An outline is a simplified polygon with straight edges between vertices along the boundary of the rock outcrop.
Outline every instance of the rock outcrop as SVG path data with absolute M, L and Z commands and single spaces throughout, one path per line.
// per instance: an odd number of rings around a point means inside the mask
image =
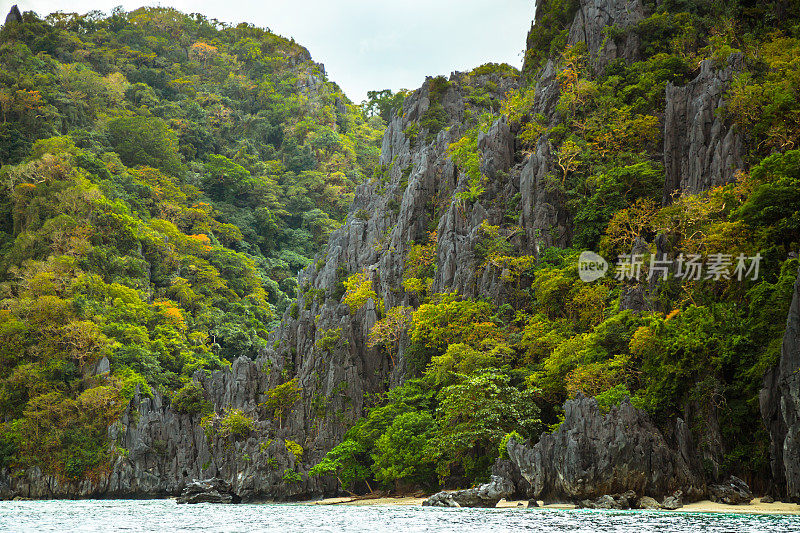
M 727 480 L 722 483 L 709 485 L 708 489 L 709 497 L 712 501 L 731 505 L 736 505 L 749 504 L 754 497 L 747 483 L 735 476 L 730 476 Z
M 530 253 L 538 254 L 539 250 L 551 246 L 568 247 L 572 237 L 572 222 L 565 205 L 563 196 L 547 184 L 549 174 L 557 169 L 550 141 L 545 135 L 541 137 L 522 165 L 519 182 L 522 210 L 520 217 L 520 225 L 524 230 L 525 247 Z M 590 62 L 595 73 L 601 73 L 610 60 L 621 58 L 633 61 L 638 51 L 638 39 L 634 32 L 626 32 L 626 42 L 619 47 L 613 39 L 608 39 L 604 29 L 614 26 L 620 30 L 629 29 L 645 17 L 641 0 L 581 0 L 579 9 L 570 28 L 568 45 L 585 44 L 590 57 Z M 560 96 L 559 69 L 553 59 L 547 61 L 538 76 L 535 91 L 536 95 L 532 114 L 543 116 L 548 126 L 557 126 L 562 120 L 556 108 Z
M 592 500 L 592 499 L 579 500 L 576 505 L 578 508 L 601 509 L 611 509 L 624 510 L 637 508 L 638 497 L 634 491 L 626 491 L 625 493 L 609 495 L 604 495 Z
M 677 490 L 672 494 L 664 497 L 661 504 L 661 508 L 668 510 L 675 510 L 683 506 L 683 491 Z
M 691 497 L 699 497 L 705 493 L 703 479 L 689 458 L 679 451 L 682 447 L 678 444 L 670 446 L 661 432 L 643 411 L 636 409 L 626 399 L 604 416 L 600 411 L 595 399 L 580 396 L 565 403 L 565 419 L 554 433 L 542 435 L 538 443 L 532 447 L 511 439 L 508 445 L 509 456 L 518 466 L 523 477 L 530 483 L 533 497 L 551 502 L 577 501 L 633 491 L 640 496 L 659 497 L 670 494 L 679 489 Z M 691 448 L 691 443 L 686 443 L 686 448 Z
M 771 465 L 773 480 L 773 496 L 800 502 L 800 273 L 798 273 L 788 317 L 778 365 L 766 373 L 759 400 L 762 417 L 771 437 Z
M 744 145 L 741 135 L 727 124 L 719 112 L 724 104 L 724 96 L 735 74 L 742 69 L 744 60 L 741 54 L 736 53 L 729 57 L 724 68 L 717 69 L 713 60 L 706 60 L 701 63 L 700 72 L 696 78 L 684 86 L 666 85 L 666 106 L 664 120 L 664 156 L 665 174 L 664 201 L 668 203 L 675 192 L 694 194 L 733 181 L 737 171 L 743 168 Z
M 601 75 L 607 64 L 617 58 L 623 58 L 630 62 L 635 61 L 638 55 L 639 41 L 637 34 L 633 32 L 626 32 L 623 41 L 618 44 L 615 39 L 609 37 L 604 30 L 613 26 L 621 30 L 632 26 L 646 18 L 641 0 L 581 0 L 581 5 L 570 28 L 568 39 L 568 45 L 574 45 L 580 43 L 585 43 L 591 65 L 596 74 Z
M 455 507 L 468 507 L 491 508 L 496 507 L 497 503 L 502 499 L 511 497 L 514 492 L 514 485 L 507 479 L 493 475 L 488 483 L 475 488 L 453 491 L 444 491 L 434 494 L 423 502 L 422 506 Z
M 5 25 L 21 22 L 22 20 L 22 16 L 17 5 L 13 5 L 10 10 L 5 20 Z
M 278 428 L 257 406 L 268 380 L 257 363 L 246 358 L 239 358 L 227 369 L 214 372 L 209 376 L 199 373 L 195 376 L 204 389 L 207 401 L 220 413 L 237 408 L 254 420 L 252 431 L 245 435 L 230 436 L 215 432 L 212 425 L 207 431 L 200 423 L 202 415 L 177 413 L 159 393 L 153 393 L 152 398 L 137 392 L 119 421 L 108 429 L 114 446 L 126 452 L 117 456 L 107 477 L 79 482 L 64 481 L 53 475 L 45 475 L 37 468 L 31 468 L 22 475 L 12 476 L 6 470 L 0 478 L 4 478 L 6 489 L 1 497 L 49 498 L 72 497 L 161 497 L 179 495 L 186 486 L 196 479 L 216 478 L 230 486 L 230 492 L 245 501 L 293 498 L 314 491 L 322 492 L 324 488 L 317 479 L 287 483 L 283 478 L 285 471 L 302 471 L 307 467 L 286 448 L 285 439 L 303 441 L 293 428 Z
M 234 494 L 229 483 L 217 478 L 212 478 L 205 480 L 196 480 L 188 484 L 177 499 L 177 503 L 181 504 L 212 503 L 230 504 L 239 502 L 238 496 Z
M 647 496 L 643 496 L 637 500 L 636 508 L 646 510 L 653 510 L 660 509 L 661 505 L 654 498 Z
M 513 461 L 506 459 L 498 458 L 492 467 L 491 471 L 491 475 L 509 480 L 514 485 L 514 491 L 511 497 L 516 500 L 522 500 L 530 498 L 530 485 L 526 479 L 522 476 L 518 467 Z

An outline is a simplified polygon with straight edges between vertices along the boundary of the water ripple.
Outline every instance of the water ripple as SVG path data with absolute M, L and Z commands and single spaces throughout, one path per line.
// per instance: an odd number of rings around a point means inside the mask
M 693 531 L 716 533 L 743 532 L 800 532 L 800 518 L 788 516 L 630 511 L 607 511 L 532 509 L 449 509 L 412 506 L 373 507 L 367 506 L 315 506 L 291 504 L 178 505 L 172 500 L 67 500 L 0 502 L 0 531 L 19 532 L 192 532 L 197 531 L 235 533 L 253 531 L 283 533 L 305 532 L 322 533 L 363 532 L 413 533 L 422 532 L 448 532 L 467 533 L 491 531 L 500 533 L 525 531 L 548 532 L 572 532 L 667 533 Z

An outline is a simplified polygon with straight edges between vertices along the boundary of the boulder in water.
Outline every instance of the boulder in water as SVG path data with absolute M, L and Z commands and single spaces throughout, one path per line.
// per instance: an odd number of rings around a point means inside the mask
M 184 489 L 181 495 L 177 499 L 177 503 L 187 503 L 191 504 L 202 503 L 217 503 L 226 504 L 237 503 L 241 500 L 232 490 L 230 484 L 218 478 L 212 478 L 205 480 L 195 480 L 187 485 Z

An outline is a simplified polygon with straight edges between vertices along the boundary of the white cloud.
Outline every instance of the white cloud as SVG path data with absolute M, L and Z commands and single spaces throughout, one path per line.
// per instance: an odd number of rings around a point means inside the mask
M 534 0 L 407 0 L 400 2 L 352 0 L 333 1 L 329 0 L 240 0 L 235 2 L 222 0 L 165 0 L 152 5 L 171 6 L 186 12 L 199 12 L 209 17 L 232 23 L 249 22 L 295 40 L 308 48 L 315 60 L 325 64 L 329 77 L 340 85 L 351 99 L 357 102 L 364 98 L 368 90 L 388 88 L 417 88 L 427 75 L 448 74 L 455 70 L 466 70 L 489 61 L 509 63 L 517 67 L 521 66 L 525 38 L 534 14 Z M 20 10 L 33 10 L 43 16 L 56 10 L 86 12 L 92 10 L 109 11 L 119 3 L 129 10 L 142 6 L 141 2 L 125 0 L 75 0 L 68 2 L 53 0 L 19 0 Z M 6 13 L 14 2 L 4 2 Z

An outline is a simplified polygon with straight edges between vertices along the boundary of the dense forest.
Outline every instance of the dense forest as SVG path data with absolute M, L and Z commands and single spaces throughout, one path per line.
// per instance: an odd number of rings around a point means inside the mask
M 581 3 L 576 0 L 541 0 L 522 68 L 487 64 L 457 79 L 468 100 L 460 124 L 454 125 L 446 109 L 456 81 L 439 76 L 426 81 L 426 110 L 401 132 L 411 152 L 429 154 L 448 132 L 459 132 L 445 151 L 468 185 L 456 191 L 444 183 L 431 205 L 424 238 L 411 242 L 400 266 L 402 285 L 381 293 L 378 270 L 343 271 L 330 291 L 298 285 L 297 272 L 326 268 L 326 240 L 340 225 L 385 215 L 348 209 L 360 183 L 403 198 L 412 170 L 379 160 L 385 126 L 407 118 L 406 92 L 374 91 L 361 107 L 351 103 L 301 45 L 244 23 L 235 27 L 164 8 L 39 17 L 30 12 L 0 31 L 0 383 L 0 466 L 39 468 L 74 481 L 107 473 L 112 457 L 126 455 L 106 434 L 135 391 L 164 394 L 179 413 L 207 417 L 233 441 L 253 430 L 253 417 L 269 418 L 276 436 L 291 413 L 311 401 L 289 365 L 264 371 L 280 373 L 280 384 L 265 391 L 257 414 L 212 407 L 194 375 L 226 366 L 239 355 L 255 359 L 269 349 L 268 333 L 306 313 L 327 319 L 322 305 L 346 305 L 351 317 L 377 316 L 364 347 L 343 347 L 341 326 L 320 331 L 313 352 L 322 359 L 337 350 L 381 350 L 393 370 L 406 361 L 403 383 L 383 394 L 357 399 L 367 407 L 339 444 L 304 471 L 287 470 L 286 484 L 327 476 L 349 491 L 468 485 L 485 479 L 510 438 L 534 441 L 560 424 L 563 402 L 583 392 L 606 410 L 627 397 L 659 423 L 683 416 L 700 448 L 709 480 L 733 473 L 757 484 L 769 478 L 769 436 L 760 418 L 758 398 L 764 374 L 778 359 L 798 263 L 800 235 L 800 8 L 796 2 L 725 2 L 674 0 L 643 2 L 647 15 L 630 27 L 607 27 L 603 42 L 636 43 L 632 61 L 620 57 L 599 69 L 583 43 L 568 45 L 569 28 Z M 717 116 L 744 139 L 743 170 L 723 183 L 691 190 L 665 187 L 664 112 L 668 87 L 686 85 L 707 65 L 719 71 L 738 64 Z M 535 250 L 521 244 L 526 230 L 521 195 L 499 195 L 510 173 L 487 173 L 480 142 L 503 116 L 515 137 L 515 164 L 546 147 L 554 164 L 543 189 L 566 223 L 537 235 Z M 472 256 L 474 279 L 493 277 L 503 288 L 500 299 L 433 290 L 441 258 L 437 230 L 451 198 L 459 213 L 481 205 L 503 216 L 480 223 Z M 611 262 L 609 274 L 591 283 L 581 280 L 577 258 L 589 249 Z M 663 253 L 704 265 L 698 276 L 655 275 Z M 539 77 L 553 64 L 558 94 L 552 114 L 543 115 Z M 616 261 L 639 257 L 638 276 L 618 275 Z M 309 457 L 301 444 L 287 438 L 285 448 L 297 459 Z M 394 254 L 386 238 L 374 244 L 377 255 Z M 392 196 L 388 212 L 397 218 L 402 206 Z M 322 403 L 312 416 L 332 419 Z
M 267 334 L 296 293 L 297 276 L 343 220 L 356 185 L 374 172 L 384 127 L 379 107 L 388 94 L 377 95 L 364 109 L 352 104 L 304 49 L 295 42 L 247 24 L 233 26 L 167 9 L 144 8 L 128 13 L 53 14 L 43 19 L 30 12 L 0 32 L 0 154 L 2 190 L 0 194 L 0 410 L 2 417 L 0 462 L 35 465 L 73 479 L 102 463 L 107 454 L 106 429 L 138 385 L 170 392 L 181 388 L 196 370 L 220 368 L 239 355 L 254 357 L 265 346 Z M 106 358 L 111 376 L 94 376 L 95 365 Z

